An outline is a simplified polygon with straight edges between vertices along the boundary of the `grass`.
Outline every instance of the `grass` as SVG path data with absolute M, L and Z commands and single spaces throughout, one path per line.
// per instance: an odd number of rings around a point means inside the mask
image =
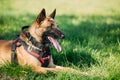
M 31 24 L 35 19 L 39 11 L 40 10 L 44 7 L 49 14 L 51 10 L 55 8 L 57 9 L 57 13 L 56 20 L 60 27 L 63 32 L 65 33 L 66 37 L 64 40 L 60 41 L 61 45 L 63 49 L 61 53 L 62 54 L 58 54 L 55 49 L 52 49 L 52 52 L 55 64 L 64 66 L 68 66 L 78 70 L 81 71 L 87 72 L 88 74 L 89 75 L 85 76 L 73 73 L 67 72 L 69 73 L 61 72 L 62 73 L 48 72 L 50 73 L 44 75 L 42 74 L 32 72 L 29 67 L 15 66 L 17 65 L 8 64 L 1 67 L 0 68 L 0 79 L 6 80 L 7 79 L 15 79 L 36 80 L 119 80 L 120 78 L 120 13 L 120 8 L 119 10 L 120 1 L 118 0 L 101 0 L 96 2 L 95 0 L 90 1 L 88 0 L 84 0 L 78 1 L 80 0 L 75 0 L 74 2 L 62 0 L 60 1 L 53 0 L 48 4 L 47 0 L 46 0 L 39 2 L 39 0 L 30 0 L 32 1 L 24 0 L 1 0 L 0 5 L 0 39 L 6 39 L 8 40 L 15 39 L 16 34 L 19 34 L 22 26 Z

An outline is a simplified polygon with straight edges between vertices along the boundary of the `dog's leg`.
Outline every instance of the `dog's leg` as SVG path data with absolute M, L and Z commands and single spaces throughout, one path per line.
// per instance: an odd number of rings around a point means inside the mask
M 68 72 L 78 74 L 86 75 L 86 73 L 85 72 L 81 72 L 72 68 L 68 67 L 66 67 L 58 66 L 53 63 L 52 58 L 51 59 L 50 63 L 48 67 L 42 67 L 39 65 L 37 65 L 31 66 L 33 71 L 36 72 L 45 74 L 46 73 L 48 72 L 46 71 L 57 72 Z
M 47 70 L 39 66 L 32 66 L 32 71 L 34 72 L 43 73 L 41 74 L 46 74 L 47 72 Z
M 58 69 L 58 67 L 56 68 L 48 68 L 38 66 L 34 67 L 31 69 L 35 72 L 42 73 L 44 74 L 48 72 L 46 71 L 57 72 L 66 71 L 64 72 L 72 71 L 72 69 L 70 68 L 60 67 L 60 65 Z
M 57 72 L 68 72 L 76 74 L 78 74 L 86 76 L 89 74 L 85 72 L 81 72 L 77 70 L 67 67 L 57 66 L 54 68 L 48 68 L 37 66 L 36 66 L 31 69 L 35 72 L 36 72 L 40 73 L 45 74 L 48 72 L 46 71 Z
M 67 67 L 58 66 L 53 63 L 53 60 L 51 55 L 51 59 L 50 62 L 48 66 L 50 68 L 45 68 L 46 70 L 51 71 L 58 71 L 56 72 L 64 71 L 68 72 L 69 71 L 76 71 L 74 69 Z
M 50 68 L 44 67 L 39 66 L 37 65 L 33 65 L 35 66 L 30 66 L 32 67 L 32 71 L 45 74 L 46 73 L 48 72 L 46 71 L 56 72 L 66 71 L 65 72 L 73 71 L 73 69 L 71 68 L 64 67 L 60 66 L 50 67 L 52 68 L 48 67 Z
M 57 69 L 60 71 L 68 72 L 76 74 L 78 74 L 86 76 L 89 74 L 86 72 L 82 72 L 78 70 L 68 67 L 56 66 L 56 70 Z
M 89 74 L 86 72 L 82 72 L 78 70 L 68 67 L 64 67 L 55 65 L 57 67 L 53 68 L 49 69 L 51 68 L 46 69 L 49 71 L 51 70 L 52 72 L 52 70 L 58 72 L 62 72 L 60 71 L 64 72 L 68 72 L 76 74 L 78 74 L 86 76 Z
M 59 69 L 62 71 L 69 72 L 74 72 L 78 71 L 72 68 L 68 67 L 57 66 L 54 68 Z

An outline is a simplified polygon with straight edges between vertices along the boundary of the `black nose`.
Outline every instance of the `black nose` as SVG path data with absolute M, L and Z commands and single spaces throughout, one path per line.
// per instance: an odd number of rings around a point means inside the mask
M 65 37 L 65 35 L 63 33 L 61 36 L 61 39 L 64 39 Z

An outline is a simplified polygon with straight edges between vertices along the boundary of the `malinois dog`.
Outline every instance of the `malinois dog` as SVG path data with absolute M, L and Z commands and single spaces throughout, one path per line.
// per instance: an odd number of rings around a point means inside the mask
M 29 65 L 33 71 L 42 73 L 46 73 L 48 71 L 57 71 L 55 72 L 64 71 L 69 71 L 74 69 L 72 69 L 67 67 L 63 67 L 55 65 L 53 62 L 52 55 L 51 55 L 49 46 L 52 45 L 53 45 L 55 49 L 59 52 L 62 50 L 61 47 L 57 41 L 57 39 L 63 39 L 65 36 L 62 31 L 61 32 L 57 24 L 54 19 L 56 13 L 56 9 L 48 16 L 46 18 L 46 14 L 45 9 L 42 9 L 36 20 L 29 26 L 24 26 L 22 29 L 21 33 L 18 37 L 17 39 L 10 41 L 4 40 L 0 40 L 0 64 L 3 64 L 7 62 L 12 62 L 17 63 L 23 66 Z M 25 28 L 28 28 L 26 31 Z

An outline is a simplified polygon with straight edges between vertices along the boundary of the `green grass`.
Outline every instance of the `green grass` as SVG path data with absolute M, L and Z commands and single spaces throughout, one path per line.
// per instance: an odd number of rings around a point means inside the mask
M 42 1 L 36 0 L 27 1 L 29 0 L 1 0 L 0 3 L 0 39 L 6 39 L 8 40 L 15 39 L 16 34 L 19 34 L 22 26 L 31 24 L 35 19 L 37 15 L 43 7 L 47 9 L 46 10 L 49 14 L 55 7 L 57 10 L 57 14 L 55 19 L 59 25 L 62 31 L 65 33 L 66 37 L 64 40 L 60 41 L 62 48 L 63 48 L 61 54 L 58 54 L 55 49 L 52 49 L 52 52 L 55 64 L 64 66 L 68 66 L 78 70 L 81 71 L 89 73 L 87 74 L 89 75 L 85 76 L 73 73 L 67 72 L 69 73 L 62 72 L 60 73 L 50 72 L 47 74 L 41 74 L 32 72 L 29 68 L 30 67 L 23 67 L 10 64 L 0 67 L 0 79 L 6 80 L 7 79 L 19 79 L 19 78 L 27 80 L 119 80 L 120 78 L 120 8 L 119 10 L 120 5 L 120 1 L 118 0 L 98 0 L 100 1 L 92 0 L 81 0 L 69 1 L 61 0 L 59 1 L 55 0 L 51 0 L 48 4 L 47 0 Z

